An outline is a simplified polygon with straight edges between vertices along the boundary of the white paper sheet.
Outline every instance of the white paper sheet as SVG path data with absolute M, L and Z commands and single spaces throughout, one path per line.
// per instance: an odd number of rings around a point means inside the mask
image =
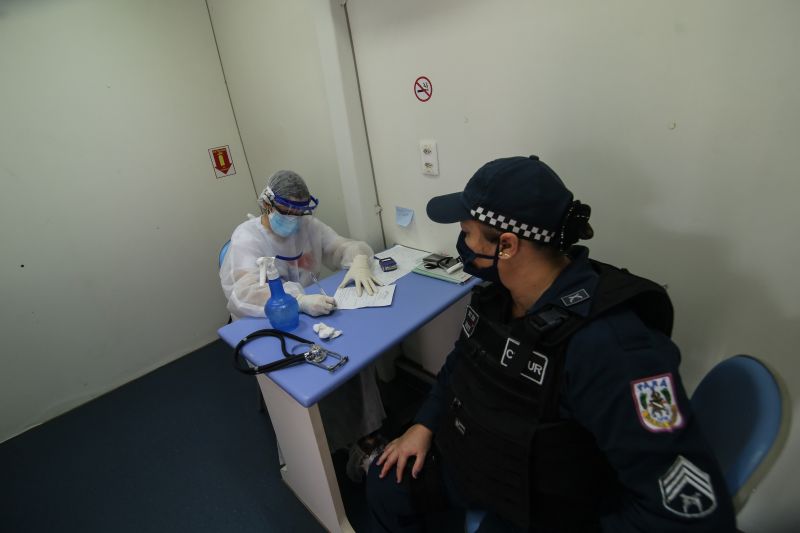
M 342 288 L 338 288 L 334 296 L 338 309 L 357 309 L 367 307 L 378 307 L 391 305 L 396 285 L 388 285 L 376 287 L 376 291 L 373 295 L 369 295 L 366 291 L 363 291 L 361 297 L 357 296 L 356 288 L 352 286 Z
M 376 258 L 392 257 L 397 264 L 398 268 L 390 272 L 383 272 L 380 268 L 376 260 L 372 266 L 372 274 L 384 285 L 394 284 L 396 280 L 409 273 L 416 265 L 420 263 L 423 257 L 427 256 L 430 252 L 411 248 L 400 245 L 396 245 L 391 248 L 382 252 L 375 254 Z

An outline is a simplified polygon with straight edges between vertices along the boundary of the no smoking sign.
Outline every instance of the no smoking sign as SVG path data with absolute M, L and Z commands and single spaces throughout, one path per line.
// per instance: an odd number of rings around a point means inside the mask
M 431 98 L 433 89 L 431 81 L 425 76 L 420 76 L 415 80 L 414 85 L 414 93 L 417 99 L 422 102 L 427 102 Z

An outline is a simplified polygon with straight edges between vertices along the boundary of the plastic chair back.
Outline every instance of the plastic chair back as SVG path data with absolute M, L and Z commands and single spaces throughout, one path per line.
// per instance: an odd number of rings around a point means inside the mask
M 221 248 L 219 254 L 219 261 L 218 268 L 221 268 L 221 266 L 227 253 L 231 241 L 229 239 Z
M 719 363 L 704 377 L 693 394 L 691 401 L 695 416 L 719 462 L 731 496 L 735 498 L 738 492 L 753 474 L 775 443 L 780 431 L 782 416 L 782 403 L 779 385 L 767 367 L 751 356 L 738 355 Z
M 475 509 L 467 509 L 465 516 L 465 528 L 464 526 L 465 533 L 476 533 L 478 530 L 483 520 L 487 514 L 485 510 Z

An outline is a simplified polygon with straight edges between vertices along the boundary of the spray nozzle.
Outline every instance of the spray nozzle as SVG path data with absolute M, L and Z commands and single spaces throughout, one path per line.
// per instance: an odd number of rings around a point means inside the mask
M 255 261 L 259 268 L 259 286 L 265 286 L 267 279 L 273 280 L 279 278 L 279 274 L 275 265 L 275 257 L 260 257 Z

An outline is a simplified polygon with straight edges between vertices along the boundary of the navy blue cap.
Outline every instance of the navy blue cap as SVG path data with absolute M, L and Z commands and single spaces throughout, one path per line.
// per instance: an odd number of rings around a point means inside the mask
M 573 196 L 556 173 L 536 156 L 524 157 L 513 157 L 494 160 L 481 167 L 468 182 L 463 191 L 435 197 L 428 202 L 426 211 L 431 220 L 441 223 L 452 223 L 472 219 L 492 226 L 499 230 L 513 232 L 526 239 L 556 246 L 560 245 L 559 236 L 562 232 L 562 226 L 573 202 Z

